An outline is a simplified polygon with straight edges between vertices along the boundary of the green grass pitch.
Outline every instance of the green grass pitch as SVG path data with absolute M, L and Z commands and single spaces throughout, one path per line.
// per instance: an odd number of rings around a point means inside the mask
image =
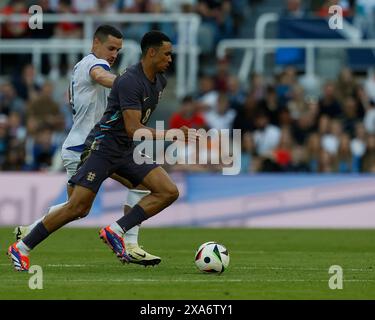
M 145 249 L 162 257 L 161 265 L 154 267 L 145 267 L 134 265 L 122 265 L 98 237 L 98 229 L 65 228 L 52 235 L 32 252 L 31 265 L 40 265 L 43 269 L 43 290 L 31 290 L 28 285 L 31 274 L 15 272 L 5 254 L 7 248 L 13 241 L 12 228 L 0 228 L 0 299 L 153 299 L 216 299 L 221 300 L 244 299 L 375 299 L 375 230 L 314 230 L 228 229 L 178 228 L 155 229 L 144 227 L 141 231 L 140 241 Z M 213 240 L 223 244 L 228 248 L 231 261 L 228 269 L 221 275 L 199 273 L 194 264 L 194 254 L 200 243 Z M 328 284 L 331 275 L 328 271 L 331 265 L 340 265 L 343 270 L 343 289 L 330 290 Z

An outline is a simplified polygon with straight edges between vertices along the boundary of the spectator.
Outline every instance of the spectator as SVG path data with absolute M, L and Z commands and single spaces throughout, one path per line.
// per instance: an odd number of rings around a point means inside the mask
M 352 162 L 352 156 L 350 148 L 350 138 L 349 134 L 343 133 L 342 133 L 339 140 L 339 145 L 337 157 L 337 166 L 336 170 L 340 173 L 342 173 L 359 172 L 360 168 L 359 167 L 355 168 L 353 167 Z
M 318 114 L 318 104 L 314 99 L 310 99 L 305 102 L 306 104 L 306 111 L 300 114 L 299 118 L 294 121 L 292 126 L 292 130 L 294 138 L 297 144 L 304 145 L 308 136 L 316 129 L 317 118 Z
M 335 172 L 335 170 L 336 156 L 322 149 L 319 155 L 319 167 L 318 172 L 323 173 L 330 173 Z
M 35 69 L 33 65 L 28 64 L 23 67 L 21 77 L 15 77 L 13 81 L 13 85 L 16 91 L 18 96 L 26 102 L 35 99 L 38 95 L 39 90 L 40 92 L 40 87 L 37 82 L 36 77 Z
M 262 75 L 255 73 L 254 72 L 251 76 L 250 81 L 250 85 L 249 90 L 254 94 L 257 101 L 263 100 L 264 99 L 267 92 L 267 89 L 270 88 L 266 86 L 264 78 Z
M 236 116 L 233 122 L 232 128 L 235 129 L 239 129 L 243 132 L 241 133 L 247 132 L 251 132 L 255 129 L 254 120 L 256 114 L 258 109 L 256 100 L 254 96 L 255 95 L 249 94 L 246 98 L 243 108 L 238 111 Z
M 1 38 L 13 39 L 18 38 L 26 38 L 29 29 L 28 26 L 28 21 L 23 21 L 17 22 L 10 20 L 6 22 L 2 25 L 0 29 L 1 33 Z M 22 14 L 28 17 L 28 7 L 25 0 L 10 0 L 8 4 L 0 10 L 0 13 L 7 15 L 18 14 Z
M 310 172 L 310 170 L 309 166 L 307 162 L 307 151 L 305 147 L 297 145 L 293 147 L 292 152 L 292 163 L 288 170 L 291 172 Z
M 319 100 L 319 106 L 320 114 L 323 115 L 321 114 L 327 115 L 332 118 L 337 118 L 341 116 L 342 115 L 342 111 L 341 106 L 337 98 L 336 93 L 335 86 L 333 82 L 329 81 L 330 82 L 326 82 L 323 88 L 323 94 L 321 98 Z
M 342 126 L 339 120 L 331 120 L 329 124 L 329 128 L 327 133 L 326 131 L 323 135 L 322 133 L 321 141 L 322 149 L 326 152 L 333 156 L 336 156 L 338 152 L 340 140 L 340 136 L 342 135 Z
M 67 71 L 72 69 L 77 60 L 77 55 L 72 53 L 66 54 L 60 54 L 54 53 L 50 55 L 50 66 L 49 79 L 58 79 L 62 74 L 64 75 Z M 54 34 L 54 39 L 77 39 L 82 38 L 82 24 L 78 23 L 65 21 L 61 21 L 55 25 Z M 73 8 L 72 0 L 59 0 L 58 6 L 56 12 L 60 14 L 72 15 L 77 13 Z
M 342 104 L 345 100 L 346 98 L 354 96 L 356 89 L 358 85 L 356 80 L 354 78 L 351 69 L 344 67 L 340 72 L 338 79 L 336 83 L 336 94 L 338 101 Z
M 272 152 L 278 145 L 280 142 L 281 133 L 280 128 L 271 124 L 270 123 L 268 115 L 263 111 L 259 111 L 255 117 L 255 125 L 256 129 L 254 132 L 254 139 L 256 151 L 257 155 L 262 156 L 269 156 Z
M 224 38 L 229 38 L 233 37 L 233 23 L 231 15 L 231 2 L 227 0 L 220 1 L 218 0 L 198 0 L 197 8 L 197 12 L 202 18 L 202 23 L 200 33 L 200 37 L 198 41 L 203 53 L 207 54 L 212 52 L 214 48 L 219 41 Z
M 275 88 L 278 98 L 280 107 L 286 107 L 287 103 L 291 97 L 292 89 L 298 82 L 297 81 L 297 72 L 294 66 L 287 66 L 278 77 L 278 80 Z
M 278 145 L 273 152 L 273 160 L 276 166 L 278 166 L 278 170 L 276 171 L 290 171 L 290 170 L 292 166 L 292 153 L 294 142 L 290 131 L 287 127 L 281 130 L 279 145 L 278 143 Z
M 219 93 L 216 91 L 213 77 L 206 75 L 200 78 L 200 85 L 198 95 L 198 101 L 201 111 L 206 112 L 212 110 L 216 107 Z
M 310 170 L 308 171 L 315 173 L 319 171 L 319 166 L 321 150 L 321 139 L 320 135 L 316 132 L 314 132 L 308 137 L 307 142 L 307 151 L 308 165 Z
M 230 105 L 230 107 L 238 112 L 242 109 L 245 102 L 246 96 L 246 95 L 245 91 L 241 88 L 240 83 L 238 79 L 235 75 L 230 75 L 228 79 L 228 89 L 227 93 Z
M 365 153 L 366 149 L 367 136 L 365 128 L 363 124 L 364 123 L 357 123 L 356 125 L 354 138 L 351 139 L 350 146 L 351 152 L 353 156 L 353 166 L 357 168 L 362 166 L 362 159 Z
M 49 82 L 44 82 L 40 95 L 29 103 L 27 107 L 27 119 L 33 118 L 37 120 L 37 124 L 44 124 L 49 126 L 53 128 L 57 131 L 64 131 L 64 124 L 63 117 L 60 112 L 60 108 L 57 102 L 54 101 L 53 96 L 53 84 Z
M 283 108 L 280 104 L 279 98 L 277 94 L 276 90 L 274 86 L 269 85 L 266 89 L 264 99 L 261 99 L 258 103 L 259 109 L 260 109 L 267 113 L 271 123 L 275 125 L 277 125 L 279 119 L 278 118 L 278 112 Z
M 356 100 L 358 108 L 358 117 L 361 119 L 363 119 L 366 111 L 370 109 L 372 106 L 370 105 L 374 103 L 369 99 L 369 98 L 363 86 L 362 85 L 358 85 L 355 90 L 354 97 L 355 101 Z
M 55 37 L 60 38 L 81 38 L 82 36 L 82 29 L 81 25 L 73 22 L 69 22 L 63 21 L 57 24 L 55 28 Z M 72 6 L 72 0 L 60 0 L 59 3 L 57 12 L 60 14 L 73 14 L 77 13 Z
M 13 144 L 14 141 L 11 141 L 4 165 L 3 166 L 3 170 L 6 171 L 20 171 L 25 170 L 25 152 L 24 145 L 22 144 Z
M 38 131 L 33 145 L 32 154 L 32 158 L 33 160 L 31 164 L 31 170 L 35 170 L 39 171 L 42 170 L 46 170 L 50 167 L 52 163 L 52 159 L 54 155 L 57 150 L 57 146 L 52 142 L 52 136 L 53 132 L 49 127 L 41 126 Z
M 28 7 L 26 4 L 26 0 L 9 0 L 7 5 L 2 8 L 0 6 L 0 13 L 9 16 L 16 14 L 24 15 L 26 19 L 23 21 L 15 21 L 11 18 L 7 19 L 4 23 L 0 24 L 0 39 L 20 39 L 29 37 L 28 16 Z M 13 72 L 20 73 L 19 66 L 23 65 L 29 61 L 29 55 L 25 53 L 20 53 L 14 54 L 0 54 L 0 67 L 1 75 L 6 74 L 10 74 Z
M 12 112 L 16 112 L 20 114 L 23 119 L 25 111 L 25 106 L 24 101 L 17 96 L 15 89 L 12 84 L 11 82 L 6 82 L 0 86 L 0 114 L 4 114 L 8 115 Z
M 216 67 L 216 73 L 214 79 L 215 83 L 215 87 L 217 91 L 226 93 L 228 90 L 229 67 L 229 62 L 224 59 L 222 59 L 217 62 Z
M 170 121 L 169 128 L 179 128 L 182 126 L 186 126 L 190 128 L 194 128 L 198 129 L 206 126 L 205 120 L 202 114 L 197 110 L 197 106 L 192 97 L 187 95 L 182 101 L 180 110 L 172 114 Z
M 348 133 L 351 137 L 354 136 L 356 123 L 357 123 L 361 120 L 358 115 L 358 105 L 356 100 L 352 97 L 347 97 L 343 102 L 343 115 L 342 119 L 343 127 L 344 131 Z
M 290 112 L 291 116 L 294 120 L 298 119 L 303 113 L 307 112 L 307 106 L 305 100 L 304 90 L 303 87 L 297 84 L 293 86 L 291 93 L 291 99 L 287 102 L 287 107 Z
M 26 137 L 26 129 L 22 124 L 22 120 L 20 114 L 16 112 L 12 112 L 9 114 L 8 121 L 8 133 L 10 138 L 22 143 L 25 141 Z
M 220 94 L 218 100 L 217 105 L 215 109 L 208 112 L 204 115 L 207 124 L 209 128 L 214 128 L 219 130 L 222 129 L 228 129 L 232 128 L 232 124 L 234 119 L 236 115 L 236 111 L 230 108 L 228 99 L 225 94 Z

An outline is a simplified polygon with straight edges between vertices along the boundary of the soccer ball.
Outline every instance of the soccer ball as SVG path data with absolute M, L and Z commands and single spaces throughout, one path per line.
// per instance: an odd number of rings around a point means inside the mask
M 198 249 L 195 255 L 195 263 L 198 269 L 203 272 L 208 273 L 221 273 L 228 267 L 229 263 L 229 254 L 227 249 L 223 245 L 213 241 L 211 241 L 202 244 Z

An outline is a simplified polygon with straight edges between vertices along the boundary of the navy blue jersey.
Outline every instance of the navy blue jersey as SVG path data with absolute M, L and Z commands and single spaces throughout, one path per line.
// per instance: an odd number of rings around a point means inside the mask
M 122 151 L 127 150 L 132 143 L 132 138 L 127 135 L 125 128 L 124 120 L 122 114 L 123 110 L 138 110 L 142 112 L 141 123 L 145 125 L 158 103 L 164 89 L 167 83 L 166 78 L 161 74 L 157 74 L 155 82 L 151 82 L 146 76 L 143 71 L 142 65 L 140 62 L 126 69 L 124 73 L 116 78 L 114 82 L 110 93 L 108 97 L 107 108 L 101 120 L 96 125 L 86 141 L 86 144 L 91 143 L 95 140 L 95 146 L 104 145 L 111 150 Z

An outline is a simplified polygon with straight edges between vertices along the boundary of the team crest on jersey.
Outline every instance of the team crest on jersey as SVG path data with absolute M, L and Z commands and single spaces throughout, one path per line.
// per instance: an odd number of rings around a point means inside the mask
M 96 176 L 97 175 L 93 172 L 89 172 L 87 175 L 87 181 L 92 182 L 95 180 Z

